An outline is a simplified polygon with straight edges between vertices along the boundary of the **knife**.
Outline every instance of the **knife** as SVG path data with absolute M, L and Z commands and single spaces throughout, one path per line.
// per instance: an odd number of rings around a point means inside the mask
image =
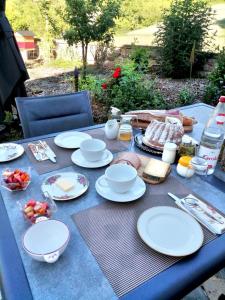
M 39 142 L 41 146 L 42 146 L 45 151 L 46 156 L 53 162 L 56 163 L 56 158 L 55 160 L 56 155 L 55 154 L 49 147 L 46 142 L 42 142 L 41 139 Z
M 176 205 L 180 208 L 184 210 L 188 213 L 198 221 L 210 231 L 214 234 L 220 234 L 223 232 L 220 230 L 215 228 L 210 224 L 197 212 L 192 208 L 185 203 L 182 199 L 171 193 L 168 193 L 169 196 L 175 200 Z

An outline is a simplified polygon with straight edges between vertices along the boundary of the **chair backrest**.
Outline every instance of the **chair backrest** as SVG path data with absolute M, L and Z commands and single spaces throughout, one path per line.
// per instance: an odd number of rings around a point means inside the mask
M 16 100 L 17 107 L 23 130 L 24 136 L 26 138 L 73 129 L 89 126 L 93 124 L 93 121 L 90 96 L 88 91 L 80 91 L 82 92 L 60 95 L 33 97 L 17 97 Z

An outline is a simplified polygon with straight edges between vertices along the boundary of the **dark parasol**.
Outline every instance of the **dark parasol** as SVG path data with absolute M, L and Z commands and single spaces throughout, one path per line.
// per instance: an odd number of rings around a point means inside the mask
M 5 14 L 5 6 L 6 0 L 0 0 L 0 119 L 2 119 L 4 109 L 11 111 L 11 105 L 14 104 L 15 97 L 20 96 L 27 96 L 26 90 L 23 82 L 29 78 L 26 68 L 21 55 L 11 27 Z

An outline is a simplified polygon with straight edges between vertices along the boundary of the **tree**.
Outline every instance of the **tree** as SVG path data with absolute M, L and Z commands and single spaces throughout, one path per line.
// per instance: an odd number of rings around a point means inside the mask
M 115 19 L 119 16 L 120 8 L 120 4 L 119 0 L 66 0 L 66 19 L 70 27 L 63 36 L 67 41 L 69 45 L 78 44 L 80 41 L 82 48 L 83 74 L 85 79 L 86 74 L 87 60 L 87 56 L 88 46 L 91 41 L 104 42 L 109 42 L 112 38 L 114 33 L 113 28 L 115 25 Z
M 156 37 L 157 44 L 161 47 L 161 65 L 163 73 L 167 76 L 177 78 L 187 77 L 190 73 L 191 62 L 193 64 L 193 58 L 198 59 L 198 54 L 209 41 L 210 25 L 211 27 L 213 14 L 211 9 L 208 5 L 208 0 L 173 0 L 169 9 L 164 12 L 162 24 L 159 27 Z

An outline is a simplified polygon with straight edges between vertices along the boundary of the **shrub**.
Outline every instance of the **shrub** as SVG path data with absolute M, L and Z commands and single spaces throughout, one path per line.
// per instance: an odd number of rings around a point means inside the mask
M 147 49 L 143 47 L 138 47 L 134 46 L 133 50 L 130 57 L 133 62 L 134 60 L 135 65 L 136 65 L 135 69 L 139 71 L 141 71 L 145 73 L 149 70 L 149 63 L 150 51 Z
M 143 109 L 156 108 L 158 109 L 166 107 L 162 96 L 158 90 L 155 87 L 154 81 L 145 79 L 142 73 L 136 70 L 136 65 L 133 61 L 129 61 L 124 64 L 117 67 L 114 72 L 113 75 L 102 84 L 102 89 L 104 90 L 106 102 L 105 102 L 108 106 L 115 106 L 119 108 L 123 112 L 131 110 Z
M 204 42 L 209 35 L 213 14 L 206 0 L 173 0 L 169 9 L 164 11 L 162 24 L 160 25 L 156 35 L 156 41 L 158 46 L 162 47 L 161 54 L 161 65 L 163 73 L 167 76 L 175 78 L 182 78 L 186 77 L 190 74 L 191 60 L 196 59 L 196 55 L 203 48 Z
M 194 94 L 189 90 L 189 89 L 185 88 L 184 89 L 180 91 L 179 96 L 178 103 L 177 103 L 178 105 L 176 106 L 182 106 L 189 105 L 193 103 L 195 98 Z
M 218 99 L 221 95 L 225 95 L 225 46 L 220 52 L 217 57 L 216 67 L 215 68 L 211 73 L 209 76 L 209 83 L 206 88 L 204 98 L 204 102 L 205 102 L 212 105 L 217 104 Z

